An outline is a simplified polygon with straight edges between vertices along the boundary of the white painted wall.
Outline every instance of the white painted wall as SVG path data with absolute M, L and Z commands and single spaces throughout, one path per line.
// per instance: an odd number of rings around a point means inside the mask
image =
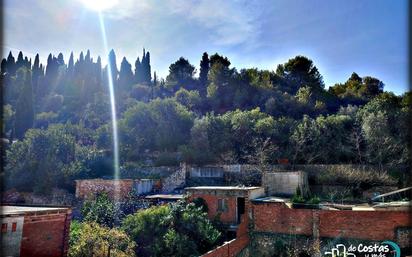
M 18 216 L 20 217 L 2 217 L 1 219 L 1 223 L 7 223 L 7 232 L 5 233 L 1 233 L 1 243 L 2 241 L 1 247 L 1 251 L 4 255 L 6 257 L 12 256 L 15 257 L 20 256 L 20 250 L 22 235 L 24 221 L 24 217 L 22 216 Z M 12 233 L 12 224 L 16 222 L 16 231 Z

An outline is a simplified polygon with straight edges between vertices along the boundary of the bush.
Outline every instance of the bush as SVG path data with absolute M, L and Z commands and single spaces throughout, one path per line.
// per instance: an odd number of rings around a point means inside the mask
M 208 219 L 206 213 L 192 203 L 188 204 L 182 201 L 178 201 L 180 202 L 168 205 L 153 207 L 127 216 L 123 222 L 122 227 L 130 237 L 134 239 L 138 246 L 137 251 L 137 256 L 198 256 L 212 248 L 218 240 L 221 234 L 212 224 Z
M 105 256 L 120 257 L 135 256 L 134 250 L 135 244 L 123 231 L 113 228 L 112 229 L 99 225 L 96 223 L 80 223 L 76 221 L 72 221 L 70 228 L 70 235 L 68 256 L 71 257 L 94 256 Z
M 107 194 L 103 193 L 98 194 L 95 200 L 89 200 L 84 203 L 81 212 L 83 216 L 83 220 L 87 222 L 93 222 L 103 226 L 112 227 L 119 222 L 123 215 L 120 209 L 114 204 L 112 200 L 110 200 Z

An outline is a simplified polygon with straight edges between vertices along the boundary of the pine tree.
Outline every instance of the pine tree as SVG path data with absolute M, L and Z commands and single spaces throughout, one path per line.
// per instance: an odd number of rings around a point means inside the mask
M 24 137 L 24 133 L 30 128 L 32 128 L 34 120 L 33 101 L 33 95 L 30 71 L 24 68 L 20 68 L 17 72 L 16 83 L 20 86 L 21 90 L 16 106 L 15 120 L 15 124 L 14 129 L 16 138 L 21 139 Z

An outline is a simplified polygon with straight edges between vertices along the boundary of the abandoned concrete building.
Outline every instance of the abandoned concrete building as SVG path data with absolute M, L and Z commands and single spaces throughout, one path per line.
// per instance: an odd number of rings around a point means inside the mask
M 1 206 L 1 252 L 2 256 L 25 257 L 54 257 L 67 256 L 68 247 L 69 231 L 71 219 L 71 208 L 53 207 L 17 206 Z

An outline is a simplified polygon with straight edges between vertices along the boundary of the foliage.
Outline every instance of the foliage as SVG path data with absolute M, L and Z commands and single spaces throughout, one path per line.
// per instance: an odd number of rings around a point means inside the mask
M 25 68 L 21 68 L 17 71 L 16 82 L 16 87 L 19 87 L 20 94 L 17 100 L 16 107 L 15 118 L 14 123 L 15 121 L 15 136 L 20 139 L 24 138 L 24 133 L 33 126 L 34 120 L 33 95 L 31 80 L 31 72 Z
M 70 236 L 68 256 L 73 257 L 100 256 L 102 257 L 107 256 L 114 256 L 118 257 L 135 256 L 134 250 L 135 244 L 124 232 L 118 229 L 101 226 L 96 223 L 87 223 L 89 222 L 80 223 L 76 221 L 72 221 L 70 229 Z
M 74 136 L 65 132 L 63 126 L 59 125 L 50 126 L 47 130 L 32 129 L 27 132 L 24 139 L 13 144 L 7 152 L 7 164 L 6 168 L 7 172 L 8 186 L 14 186 L 22 190 L 32 189 L 41 193 L 46 193 L 54 187 L 67 187 L 72 186 L 73 179 L 80 174 L 87 171 L 83 164 L 83 160 L 77 157 L 77 152 L 80 146 L 76 144 Z
M 120 131 L 122 132 L 121 143 L 122 152 L 124 152 L 126 157 L 133 158 L 146 150 L 146 149 L 162 151 L 175 151 L 179 145 L 183 145 L 188 141 L 187 136 L 193 123 L 193 114 L 183 106 L 172 99 L 166 99 L 164 100 L 156 99 L 147 104 L 139 102 L 128 109 L 124 114 L 124 118 L 119 121 Z
M 328 170 L 322 170 L 317 173 L 319 173 L 315 182 L 316 184 L 339 185 L 343 185 L 352 186 L 355 188 L 361 186 L 365 187 L 380 186 L 386 185 L 387 186 L 395 185 L 396 181 L 390 176 L 387 171 L 383 170 L 381 171 L 377 171 L 373 168 L 369 168 L 353 167 L 346 165 L 334 165 L 330 166 Z
M 130 237 L 134 239 L 138 246 L 136 254 L 140 256 L 197 256 L 205 252 L 211 248 L 220 236 L 220 232 L 215 229 L 207 218 L 205 213 L 200 209 L 196 207 L 193 203 L 189 204 L 183 202 L 179 202 L 168 206 L 163 206 L 153 207 L 126 217 L 122 227 Z
M 160 78 L 151 71 L 150 53 L 143 49 L 143 55 L 136 59 L 133 70 L 127 58 L 123 58 L 118 71 L 115 52 L 110 50 L 109 61 L 115 92 L 119 137 L 121 166 L 128 162 L 150 163 L 174 165 L 181 161 L 193 164 L 235 163 L 274 164 L 280 159 L 288 159 L 291 163 L 354 164 L 378 165 L 378 170 L 387 165 L 410 165 L 410 141 L 409 124 L 412 99 L 410 91 L 399 96 L 384 91 L 384 84 L 380 79 L 353 73 L 346 82 L 334 85 L 325 91 L 322 76 L 313 61 L 305 56 L 295 56 L 277 67 L 276 71 L 255 68 L 235 69 L 227 57 L 217 53 L 210 55 L 204 52 L 201 58 L 199 78 L 195 77 L 196 69 L 184 56 L 171 64 L 166 79 Z M 76 58 L 71 54 L 66 64 L 62 53 L 56 56 L 49 54 L 46 65 L 40 64 L 40 56 L 36 55 L 33 64 L 21 51 L 16 59 L 11 53 L 1 63 L 1 80 L 4 87 L 4 134 L 12 143 L 7 152 L 5 169 L 7 186 L 46 193 L 53 187 L 62 187 L 74 191 L 74 178 L 101 177 L 112 172 L 113 143 L 108 78 L 109 66 L 102 67 L 101 57 L 93 59 L 89 50 Z
M 121 220 L 122 216 L 121 210 L 116 205 L 108 196 L 108 195 L 104 193 L 99 193 L 94 200 L 86 200 L 83 205 L 81 209 L 82 214 L 84 222 L 93 222 L 106 227 L 112 227 Z

